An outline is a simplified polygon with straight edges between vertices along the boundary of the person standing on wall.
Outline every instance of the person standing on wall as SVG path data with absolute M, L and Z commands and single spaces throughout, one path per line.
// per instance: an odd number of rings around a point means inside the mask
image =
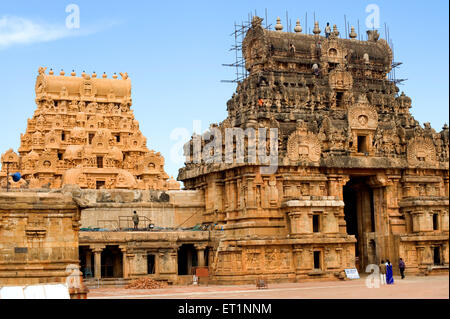
M 405 263 L 402 259 L 401 257 L 399 260 L 399 268 L 401 276 L 401 279 L 404 279 L 405 277 L 404 273 L 405 269 Z
M 139 218 L 139 216 L 138 216 L 136 211 L 135 210 L 133 215 L 132 218 L 134 225 L 134 230 L 138 230 Z
M 327 39 L 328 39 L 331 33 L 331 28 L 329 22 L 328 22 L 326 27 L 325 30 L 325 35 Z

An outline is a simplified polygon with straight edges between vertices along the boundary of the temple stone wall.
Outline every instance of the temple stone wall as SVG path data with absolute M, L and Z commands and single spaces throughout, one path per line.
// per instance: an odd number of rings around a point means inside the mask
M 154 232 L 108 232 L 80 231 L 80 248 L 87 250 L 95 270 L 94 273 L 95 278 L 102 278 L 100 270 L 104 262 L 101 257 L 101 253 L 109 246 L 118 246 L 122 254 L 121 267 L 122 267 L 121 278 L 134 278 L 144 276 L 149 276 L 157 280 L 165 280 L 174 284 L 179 283 L 180 279 L 178 274 L 179 254 L 180 247 L 184 244 L 192 244 L 198 255 L 197 265 L 205 266 L 205 251 L 210 235 L 207 231 L 176 231 Z M 147 260 L 149 255 L 154 255 L 154 272 L 150 273 Z M 82 269 L 85 271 L 85 264 Z
M 72 271 L 66 272 L 66 269 L 77 269 L 79 264 L 78 247 L 78 239 L 80 211 L 76 203 L 71 196 L 59 193 L 39 192 L 0 192 L 0 286 L 7 285 L 27 285 L 32 284 L 65 282 L 68 275 L 72 275 Z
M 81 211 L 81 228 L 101 228 L 113 230 L 120 228 L 132 228 L 133 224 L 131 220 L 134 211 L 136 211 L 140 218 L 139 228 L 147 227 L 150 222 L 156 227 L 167 228 L 175 228 L 179 227 L 188 228 L 202 223 L 202 214 L 204 210 L 204 203 L 201 191 L 167 191 L 145 190 L 78 190 L 77 197 L 78 203 L 82 206 Z

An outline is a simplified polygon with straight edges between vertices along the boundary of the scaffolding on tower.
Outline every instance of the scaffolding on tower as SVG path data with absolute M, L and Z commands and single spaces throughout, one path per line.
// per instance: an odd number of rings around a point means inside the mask
M 234 39 L 234 43 L 231 47 L 229 51 L 235 51 L 235 62 L 228 64 L 222 64 L 222 66 L 231 67 L 235 69 L 235 78 L 232 80 L 221 80 L 221 82 L 228 83 L 237 83 L 241 82 L 248 76 L 248 72 L 245 66 L 245 58 L 243 57 L 242 46 L 243 41 L 247 32 L 251 27 L 251 22 L 254 16 L 253 13 L 248 13 L 248 21 L 243 21 L 239 24 L 235 22 L 234 25 L 234 32 L 230 34 Z M 265 11 L 265 29 L 271 30 L 271 25 L 267 25 L 267 8 Z M 255 9 L 255 16 L 257 16 L 257 13 Z

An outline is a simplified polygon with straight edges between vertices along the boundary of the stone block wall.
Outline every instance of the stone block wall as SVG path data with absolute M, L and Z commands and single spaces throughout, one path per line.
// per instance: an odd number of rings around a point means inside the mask
M 79 208 L 69 195 L 51 192 L 0 192 L 0 286 L 7 285 L 26 285 L 30 284 L 64 282 L 70 273 L 65 271 L 69 265 L 79 265 L 78 250 L 78 237 L 80 214 Z
M 150 222 L 156 227 L 169 228 L 186 227 L 191 227 L 202 223 L 202 213 L 204 210 L 204 200 L 201 195 L 201 191 L 165 191 L 143 190 L 83 190 L 77 189 L 75 196 L 77 201 L 81 207 L 81 228 L 105 228 L 111 230 L 129 228 L 133 227 L 131 220 L 134 211 L 136 211 L 140 218 L 140 222 L 139 227 L 147 227 Z

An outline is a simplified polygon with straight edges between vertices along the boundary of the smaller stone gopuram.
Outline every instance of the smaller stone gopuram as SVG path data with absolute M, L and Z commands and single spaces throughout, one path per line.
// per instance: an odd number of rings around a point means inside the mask
M 0 175 L 0 183 L 3 188 L 7 186 L 6 173 L 20 172 L 23 178 L 18 183 L 10 183 L 10 187 L 35 188 L 60 188 L 66 184 L 76 184 L 83 188 L 160 189 L 158 190 L 179 189 L 179 183 L 169 179 L 164 170 L 164 157 L 146 147 L 146 139 L 139 129 L 139 123 L 133 116 L 131 93 L 131 82 L 127 73 L 120 73 L 121 79 L 115 74 L 109 80 L 105 73 L 99 78 L 95 72 L 91 75 L 84 73 L 79 78 L 73 71 L 69 77 L 62 70 L 58 76 L 51 70 L 46 74 L 46 68 L 40 67 L 35 86 L 37 107 L 32 118 L 28 122 L 25 134 L 21 134 L 21 143 L 17 154 L 11 149 L 1 156 L 2 168 Z

